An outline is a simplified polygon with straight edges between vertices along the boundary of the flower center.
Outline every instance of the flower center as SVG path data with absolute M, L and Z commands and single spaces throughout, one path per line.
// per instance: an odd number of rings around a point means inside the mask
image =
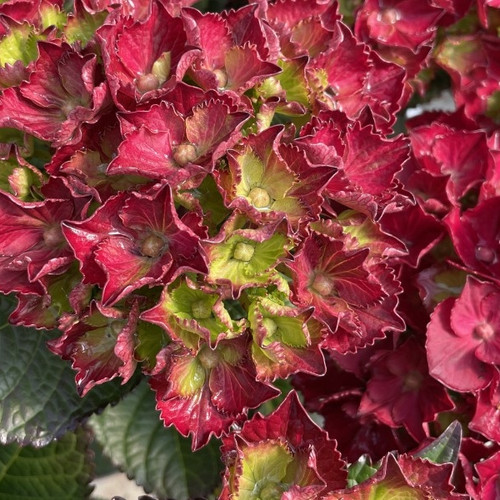
M 313 281 L 311 285 L 312 290 L 322 296 L 327 296 L 331 295 L 334 290 L 334 284 L 332 279 L 326 275 L 320 273 L 315 276 Z
M 253 206 L 259 209 L 269 207 L 271 202 L 271 198 L 267 190 L 259 187 L 255 187 L 249 192 L 248 197 Z
M 53 225 L 46 228 L 43 233 L 43 237 L 45 245 L 49 247 L 56 247 L 60 245 L 66 241 L 64 237 L 61 230 L 60 225 Z
M 235 247 L 233 253 L 233 259 L 245 262 L 249 262 L 253 256 L 256 249 L 250 244 L 239 242 Z
M 392 8 L 388 8 L 378 14 L 377 18 L 379 18 L 377 20 L 382 22 L 385 24 L 393 25 L 394 24 L 401 18 L 400 12 L 396 9 Z
M 171 68 L 171 52 L 165 52 L 153 63 L 151 72 L 141 75 L 136 78 L 136 86 L 139 92 L 144 93 L 160 88 L 169 77 Z
M 161 256 L 164 252 L 167 246 L 165 240 L 161 237 L 155 234 L 151 234 L 143 240 L 141 246 L 140 251 L 142 255 L 146 257 L 155 258 Z
M 198 355 L 198 359 L 202 366 L 207 369 L 211 369 L 216 367 L 219 363 L 220 359 L 219 354 L 205 345 L 200 351 Z
M 227 85 L 228 79 L 227 72 L 223 69 L 215 69 L 213 72 L 216 78 L 218 88 L 223 88 Z
M 496 254 L 495 251 L 489 248 L 481 246 L 482 245 L 477 245 L 475 249 L 475 255 L 476 259 L 487 264 L 490 264 L 494 262 L 496 258 Z
M 196 319 L 206 319 L 211 317 L 212 311 L 212 306 L 210 301 L 204 300 L 200 300 L 192 303 L 191 308 L 192 316 Z
M 473 333 L 476 338 L 479 338 L 485 340 L 489 340 L 494 337 L 495 332 L 493 328 L 490 324 L 486 323 L 481 323 L 483 324 L 476 325 L 474 329 Z
M 145 93 L 159 88 L 160 84 L 160 81 L 157 76 L 152 73 L 148 73 L 139 76 L 136 80 L 136 86 L 140 93 Z
M 405 391 L 414 391 L 420 388 L 423 378 L 423 376 L 418 370 L 414 370 L 407 373 L 404 379 L 403 387 Z
M 194 161 L 198 156 L 196 148 L 193 144 L 182 144 L 177 147 L 173 155 L 174 161 L 181 166 L 183 166 Z

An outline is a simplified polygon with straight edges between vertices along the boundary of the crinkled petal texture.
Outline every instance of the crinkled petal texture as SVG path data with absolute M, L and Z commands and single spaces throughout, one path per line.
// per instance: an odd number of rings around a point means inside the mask
M 404 328 L 404 324 L 395 311 L 398 289 L 390 272 L 384 267 L 372 266 L 368 258 L 370 253 L 368 248 L 350 249 L 342 239 L 335 239 L 324 234 L 313 232 L 305 241 L 300 251 L 295 256 L 294 262 L 289 264 L 293 277 L 293 300 L 298 305 L 315 307 L 314 316 L 328 327 L 329 334 L 324 343 L 324 347 L 341 352 L 357 349 L 373 342 L 374 338 L 383 338 L 387 329 L 400 330 Z
M 146 19 L 139 20 L 129 16 L 124 11 L 117 17 L 116 22 L 104 25 L 97 31 L 97 38 L 101 46 L 106 75 L 114 102 L 120 109 L 132 111 L 140 104 L 165 96 L 177 83 L 181 81 L 190 62 L 198 51 L 192 48 L 188 50 L 185 28 L 181 18 L 171 16 L 160 2 L 153 2 Z
M 450 124 L 434 120 L 431 124 L 423 124 L 410 128 L 410 137 L 414 154 L 420 167 L 434 178 L 441 176 L 446 178 L 445 192 L 450 203 L 455 206 L 460 206 L 460 199 L 472 188 L 485 180 L 487 170 L 492 161 L 491 154 L 487 145 L 487 135 L 482 131 L 461 130 L 459 122 L 453 128 Z
M 456 299 L 450 298 L 438 304 L 428 325 L 426 345 L 430 374 L 449 388 L 462 392 L 482 390 L 491 383 L 497 370 L 494 366 L 500 364 L 500 312 L 498 306 L 500 302 L 500 289 L 495 285 L 469 277 L 460 297 Z
M 497 196 L 480 202 L 473 209 L 467 210 L 461 214 L 459 209 L 454 209 L 445 220 L 450 232 L 456 250 L 461 259 L 467 266 L 483 275 L 500 283 L 500 241 L 498 236 L 500 232 L 500 197 Z
M 497 371 L 491 384 L 477 394 L 476 407 L 474 415 L 469 424 L 471 429 L 496 442 L 500 442 L 500 376 Z
M 209 13 L 203 14 L 193 9 L 185 10 L 184 14 L 193 26 L 189 33 L 189 40 L 192 45 L 200 47 L 201 51 L 194 60 L 188 72 L 189 76 L 203 89 L 222 89 L 236 92 L 242 94 L 266 78 L 279 72 L 281 68 L 272 61 L 265 60 L 269 55 L 267 36 L 268 32 L 257 18 L 252 7 L 239 9 L 237 14 L 226 13 L 222 14 Z
M 455 498 L 468 498 L 468 496 L 454 492 L 450 482 L 453 465 L 449 463 L 441 464 L 435 464 L 428 461 L 402 454 L 397 460 L 393 454 L 388 454 L 383 460 L 380 468 L 375 475 L 355 487 L 325 495 L 324 500 L 340 500 L 348 498 L 354 500 L 365 500 L 375 498 L 398 498 L 412 500 L 425 500 L 429 498 L 440 500 L 447 500 Z
M 205 445 L 213 434 L 218 437 L 223 433 L 228 431 L 230 426 L 243 420 L 249 408 L 254 408 L 278 394 L 277 389 L 255 380 L 255 368 L 248 355 L 248 336 L 242 336 L 231 340 L 221 340 L 215 349 L 205 345 L 195 354 L 179 343 L 172 343 L 159 354 L 156 368 L 150 381 L 152 388 L 156 391 L 157 407 L 161 413 L 161 418 L 166 426 L 174 425 L 183 436 L 192 435 L 192 449 L 197 449 Z
M 182 283 L 170 292 L 165 286 L 160 302 L 152 308 L 142 313 L 141 318 L 152 323 L 157 324 L 165 329 L 171 338 L 180 342 L 193 351 L 197 351 L 201 346 L 202 340 L 212 348 L 216 347 L 218 342 L 225 338 L 232 338 L 241 334 L 247 323 L 244 319 L 237 321 L 232 320 L 222 301 L 221 291 L 202 289 L 186 277 L 186 283 Z
M 72 367 L 77 371 L 75 379 L 79 394 L 83 396 L 93 387 L 119 376 L 123 379 L 122 383 L 126 383 L 133 375 L 136 364 L 134 357 L 134 340 L 138 318 L 138 308 L 136 303 L 131 310 L 126 312 L 111 308 L 105 308 L 93 302 L 84 315 L 59 338 L 49 342 L 50 349 L 64 359 L 72 361 Z
M 395 176 L 401 170 L 408 157 L 409 149 L 409 144 L 407 139 L 401 136 L 388 140 L 378 133 L 374 133 L 372 127 L 360 128 L 359 123 L 347 130 L 344 140 L 345 148 L 343 155 L 343 166 L 340 170 L 340 175 L 335 176 L 326 187 L 325 195 L 347 206 L 366 214 L 371 218 L 378 219 L 386 212 L 398 211 L 409 205 L 409 200 L 401 192 L 400 186 Z
M 284 379 L 295 372 L 302 372 L 320 375 L 324 373 L 325 369 L 324 359 L 319 346 L 323 336 L 322 325 L 311 318 L 312 308 L 298 308 L 285 305 L 270 295 L 269 297 L 262 297 L 252 302 L 249 307 L 248 314 L 253 336 L 253 341 L 251 349 L 253 359 L 256 366 L 258 379 L 271 381 L 278 377 Z
M 164 101 L 159 105 L 152 106 L 149 110 L 131 113 L 122 119 L 122 126 L 125 136 L 118 149 L 118 154 L 109 165 L 107 170 L 107 174 L 135 174 L 154 179 L 162 179 L 174 186 L 188 187 L 201 181 L 208 171 L 211 171 L 213 163 L 239 138 L 239 129 L 248 116 L 247 113 L 236 111 L 221 99 L 212 99 L 208 98 L 198 103 L 184 115 Z M 141 158 L 141 162 L 137 162 L 137 158 Z
M 72 261 L 71 251 L 61 231 L 61 222 L 67 219 L 80 219 L 82 214 L 82 207 L 78 207 L 78 200 L 48 199 L 42 202 L 23 202 L 9 194 L 0 191 L 0 229 L 2 236 L 0 243 L 0 291 L 7 293 L 14 292 L 42 294 L 44 289 L 40 281 L 46 275 L 62 272 Z
M 256 286 L 265 286 L 272 283 L 277 284 L 278 287 L 283 285 L 283 278 L 275 268 L 285 256 L 290 244 L 290 239 L 287 235 L 283 224 L 270 224 L 253 229 L 238 229 L 238 216 L 228 219 L 221 230 L 217 241 L 210 241 L 203 244 L 209 259 L 209 265 L 208 282 L 228 288 L 233 297 L 237 298 L 243 289 Z
M 241 211 L 257 223 L 277 221 L 285 218 L 292 228 L 296 231 L 301 223 L 318 217 L 323 200 L 321 193 L 328 180 L 334 175 L 335 169 L 328 166 L 311 166 L 304 153 L 291 145 L 281 143 L 284 129 L 278 125 L 267 129 L 257 135 L 253 135 L 240 142 L 237 149 L 228 151 L 229 170 L 216 173 L 219 185 L 227 206 Z
M 442 10 L 428 2 L 415 3 L 410 0 L 392 0 L 384 2 L 379 2 L 375 0 L 367 0 L 356 18 L 356 34 L 361 36 L 365 35 L 379 42 L 390 46 L 403 47 L 415 51 L 423 44 L 432 39 L 438 26 L 438 21 L 442 14 Z
M 251 420 L 246 422 L 241 430 L 223 439 L 223 459 L 227 465 L 221 499 L 244 498 L 251 493 L 260 498 L 279 498 L 293 486 L 317 493 L 344 487 L 347 477 L 345 464 L 336 448 L 336 443 L 328 438 L 326 432 L 320 429 L 309 417 L 299 401 L 296 393 L 292 391 L 278 408 L 270 415 L 265 417 L 258 413 Z
M 107 305 L 112 305 L 132 291 L 145 285 L 164 285 L 169 283 L 183 271 L 191 270 L 203 273 L 207 271 L 204 254 L 200 246 L 198 235 L 181 221 L 175 211 L 170 186 L 164 183 L 160 188 L 155 189 L 149 194 L 139 193 L 121 194 L 111 198 L 95 212 L 93 216 L 81 223 L 66 224 L 64 231 L 67 238 L 81 264 L 81 270 L 87 282 L 103 284 L 102 302 Z
M 39 42 L 39 55 L 28 83 L 24 82 L 18 87 L 7 89 L 0 98 L 0 126 L 17 128 L 44 140 L 52 142 L 57 146 L 78 143 L 82 134 L 81 128 L 83 123 L 95 123 L 102 112 L 108 108 L 110 102 L 108 88 L 106 82 L 101 82 L 98 74 L 97 59 L 95 55 L 82 55 L 66 44 L 58 45 L 47 42 Z

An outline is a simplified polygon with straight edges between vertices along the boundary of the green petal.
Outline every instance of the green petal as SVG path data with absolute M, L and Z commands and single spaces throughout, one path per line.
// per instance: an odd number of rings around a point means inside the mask
M 238 161 L 241 171 L 241 182 L 237 187 L 236 194 L 239 196 L 245 196 L 245 198 L 254 186 L 261 186 L 265 168 L 261 159 L 250 149 L 238 157 Z
M 281 482 L 285 477 L 288 465 L 293 461 L 293 458 L 285 446 L 276 442 L 269 441 L 250 445 L 246 445 L 243 451 L 242 468 L 241 476 L 238 479 L 238 492 L 232 498 L 242 500 L 271 500 L 275 498 L 280 498 L 280 493 L 284 492 L 290 486 Z
M 8 64 L 12 65 L 18 61 L 22 61 L 25 66 L 37 58 L 37 39 L 34 32 L 34 27 L 28 24 L 24 24 L 22 25 L 11 29 L 10 33 L 3 37 L 0 41 L 0 66 L 4 66 Z

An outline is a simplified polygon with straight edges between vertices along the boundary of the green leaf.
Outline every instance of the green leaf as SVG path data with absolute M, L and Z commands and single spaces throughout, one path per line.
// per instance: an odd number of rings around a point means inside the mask
M 91 425 L 105 452 L 117 466 L 123 470 L 148 492 L 152 491 L 161 498 L 168 497 L 182 499 L 206 495 L 212 491 L 218 483 L 221 467 L 218 448 L 219 444 L 214 440 L 207 446 L 196 452 L 192 452 L 190 440 L 184 438 L 173 428 L 165 428 L 155 408 L 155 398 L 153 392 L 146 383 L 142 383 L 114 407 L 109 407 L 100 415 L 92 416 Z
M 88 416 L 110 403 L 115 402 L 136 383 L 136 379 L 121 387 L 118 379 L 92 389 L 83 399 L 77 393 L 74 378 L 75 374 L 70 365 L 49 351 L 45 344 L 48 340 L 60 335 L 60 332 L 44 332 L 29 328 L 8 325 L 7 318 L 12 308 L 12 298 L 0 297 L 0 333 L 0 351 L 2 355 L 2 362 L 0 366 L 0 443 L 5 444 L 16 442 L 21 445 L 31 444 L 37 446 L 43 446 L 73 429 Z
M 437 464 L 446 463 L 452 463 L 456 465 L 462 437 L 462 429 L 460 423 L 454 420 L 440 436 L 427 446 L 414 455 L 417 457 L 427 459 Z
M 89 433 L 79 428 L 78 432 L 65 434 L 62 438 L 43 447 L 37 448 L 30 446 L 22 447 L 14 443 L 0 447 L 0 497 L 4 500 L 70 500 L 87 499 L 92 489 L 89 485 L 92 478 L 92 465 L 88 447 L 89 443 Z
M 352 487 L 357 485 L 368 479 L 372 476 L 377 472 L 377 467 L 372 465 L 369 455 L 362 455 L 357 461 L 349 466 L 348 471 L 348 487 Z

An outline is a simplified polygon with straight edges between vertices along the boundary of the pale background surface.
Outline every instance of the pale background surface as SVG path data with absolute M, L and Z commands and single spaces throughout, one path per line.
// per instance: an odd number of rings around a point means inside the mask
M 93 480 L 92 485 L 96 486 L 92 494 L 92 498 L 97 498 L 109 500 L 115 496 L 120 496 L 128 500 L 137 500 L 139 496 L 145 494 L 144 490 L 133 481 L 128 479 L 125 474 L 120 473 L 116 473 Z

